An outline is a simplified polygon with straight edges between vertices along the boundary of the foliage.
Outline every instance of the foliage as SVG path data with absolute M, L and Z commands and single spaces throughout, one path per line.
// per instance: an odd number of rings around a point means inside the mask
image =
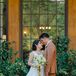
M 0 46 L 0 76 L 26 76 L 26 74 L 27 74 L 30 67 L 27 65 L 28 55 L 29 55 L 29 51 L 25 51 L 24 55 L 22 56 L 24 56 L 23 61 L 21 58 L 17 58 L 15 57 L 17 53 L 15 52 L 13 52 L 13 48 L 10 47 L 10 48 L 7 47 L 11 44 L 7 42 L 3 42 Z M 57 47 L 56 45 L 57 51 L 57 76 L 76 76 L 76 51 L 74 50 L 69 50 L 68 47 L 69 39 L 66 37 L 58 37 L 56 41 L 56 43 Z M 12 62 L 13 59 L 12 58 L 14 57 L 14 62 Z M 12 42 L 12 44 L 11 47 L 13 44 Z
M 27 74 L 28 70 L 26 66 L 21 58 L 16 58 L 17 52 L 14 52 L 13 48 L 11 48 L 13 47 L 8 48 L 9 43 L 12 47 L 13 44 L 14 43 L 11 44 L 6 41 L 5 40 L 2 44 L 1 42 L 0 53 L 0 74 L 4 76 L 25 76 Z M 14 61 L 13 59 L 14 57 Z
M 67 74 L 68 62 L 68 52 L 67 54 L 68 48 L 68 41 L 69 43 L 68 38 L 64 37 L 58 37 L 56 43 L 57 41 L 57 76 L 67 76 L 68 72 Z
M 30 69 L 30 66 L 28 66 L 28 59 L 30 51 L 27 51 L 23 50 L 23 60 L 28 70 Z
M 68 68 L 69 76 L 76 76 L 76 50 L 69 50 L 68 53 L 69 56 L 68 61 L 68 65 L 69 67 Z
M 2 42 L 4 43 L 0 44 L 0 72 L 1 72 L 5 75 L 7 76 L 8 74 L 7 67 L 8 69 L 8 67 L 11 63 L 8 59 L 8 51 L 6 50 L 7 48 L 7 42 Z
M 9 76 L 15 76 L 16 75 L 21 76 L 25 76 L 27 74 L 28 70 L 26 67 L 27 66 L 23 63 L 22 59 L 18 58 L 17 58 L 14 63 L 10 66 L 9 66 L 8 70 L 9 72 Z
M 1 72 L 0 75 L 0 76 L 4 76 Z
M 56 40 L 57 44 L 57 76 L 76 76 L 76 51 L 74 50 L 69 50 L 68 47 L 69 39 L 66 37 L 58 37 L 57 42 Z
M 22 47 L 24 51 L 28 51 L 30 47 L 30 43 L 29 45 L 30 41 L 30 40 L 26 38 L 26 34 L 24 34 L 23 38 L 23 42 Z

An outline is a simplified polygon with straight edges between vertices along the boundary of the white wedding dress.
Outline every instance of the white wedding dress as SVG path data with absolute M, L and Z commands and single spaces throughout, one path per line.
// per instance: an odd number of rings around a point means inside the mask
M 38 72 L 38 68 L 36 67 L 31 67 L 27 75 L 25 76 L 39 76 Z M 36 65 L 36 61 L 34 60 L 34 56 L 35 58 L 41 55 L 44 55 L 42 53 L 38 54 L 36 51 L 32 51 L 34 52 L 29 53 L 33 55 L 32 63 L 35 65 Z M 39 68 L 41 68 L 40 71 L 40 76 L 45 76 L 44 71 L 44 65 L 43 65 Z

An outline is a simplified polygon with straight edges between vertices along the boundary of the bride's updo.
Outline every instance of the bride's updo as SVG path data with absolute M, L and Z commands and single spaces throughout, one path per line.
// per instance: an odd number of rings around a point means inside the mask
M 33 51 L 37 50 L 36 45 L 38 45 L 39 41 L 40 40 L 35 40 L 32 45 L 32 50 L 35 50 Z

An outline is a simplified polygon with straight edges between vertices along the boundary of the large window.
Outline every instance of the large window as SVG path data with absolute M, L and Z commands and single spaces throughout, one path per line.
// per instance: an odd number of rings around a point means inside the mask
M 2 39 L 6 39 L 6 2 L 5 1 L 7 0 L 0 0 L 0 42 Z
M 46 32 L 51 36 L 49 37 L 53 39 L 56 38 L 58 36 L 66 35 L 65 34 L 65 0 L 22 0 L 22 23 L 23 27 L 22 25 L 23 29 L 23 47 L 21 47 L 25 50 L 29 50 L 31 47 L 32 43 L 34 39 L 38 38 L 41 33 Z

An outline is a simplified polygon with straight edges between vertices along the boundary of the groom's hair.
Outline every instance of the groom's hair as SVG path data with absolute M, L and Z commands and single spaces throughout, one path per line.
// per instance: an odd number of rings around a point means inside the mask
M 44 37 L 49 38 L 49 37 L 48 33 L 42 33 L 39 37 L 39 39 L 44 38 Z

